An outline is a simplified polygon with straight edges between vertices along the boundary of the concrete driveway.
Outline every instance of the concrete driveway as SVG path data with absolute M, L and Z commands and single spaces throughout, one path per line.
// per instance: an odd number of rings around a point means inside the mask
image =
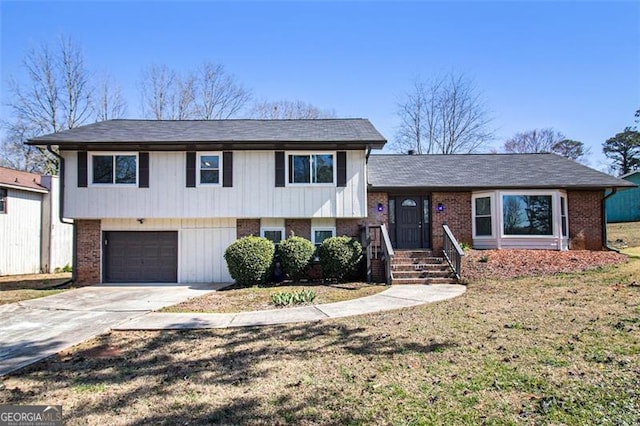
M 229 284 L 103 284 L 68 291 L 52 296 L 5 305 L 0 305 L 0 376 L 40 360 L 83 341 L 107 331 L 122 322 L 136 318 L 154 310 L 181 302 L 189 298 L 199 296 L 221 288 Z

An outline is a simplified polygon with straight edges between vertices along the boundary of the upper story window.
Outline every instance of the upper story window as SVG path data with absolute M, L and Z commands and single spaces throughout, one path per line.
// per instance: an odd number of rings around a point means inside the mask
M 553 226 L 552 195 L 502 195 L 503 211 L 503 227 L 504 235 L 553 235 Z
M 288 180 L 289 184 L 329 185 L 335 183 L 334 154 L 330 153 L 304 154 L 289 154 L 289 167 Z
M 7 212 L 7 196 L 8 192 L 6 188 L 0 188 L 0 214 L 8 213 Z
M 221 179 L 222 161 L 220 153 L 198 153 L 198 185 L 221 185 Z
M 137 182 L 137 154 L 123 153 L 121 154 L 92 154 L 92 178 L 91 182 L 94 184 L 110 184 L 135 185 Z

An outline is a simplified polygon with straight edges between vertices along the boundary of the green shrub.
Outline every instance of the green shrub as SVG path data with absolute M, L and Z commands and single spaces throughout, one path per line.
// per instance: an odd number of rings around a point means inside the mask
M 465 252 L 471 249 L 472 248 L 470 244 L 465 242 L 459 242 L 459 245 L 461 249 Z
M 227 247 L 224 256 L 228 266 L 229 271 L 232 277 L 238 284 L 249 286 L 258 285 L 269 281 L 271 275 L 273 260 L 275 249 L 273 243 L 265 238 L 249 236 L 237 240 Z
M 311 241 L 298 236 L 292 236 L 282 241 L 281 241 L 277 249 L 281 262 L 283 273 L 291 279 L 297 281 L 303 276 L 310 265 L 313 259 L 315 248 Z
M 311 290 L 306 289 L 302 290 L 293 292 L 285 292 L 275 293 L 271 295 L 271 299 L 273 303 L 277 306 L 285 306 L 297 304 L 311 303 L 315 300 L 316 296 L 315 292 Z
M 319 247 L 318 252 L 320 263 L 324 278 L 334 278 L 340 281 L 356 270 L 359 263 L 362 258 L 362 246 L 358 241 L 350 237 L 343 236 L 325 239 Z

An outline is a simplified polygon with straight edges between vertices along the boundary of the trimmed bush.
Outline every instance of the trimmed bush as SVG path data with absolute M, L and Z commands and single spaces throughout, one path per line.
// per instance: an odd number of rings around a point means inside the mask
M 311 241 L 298 236 L 292 236 L 280 242 L 277 251 L 282 265 L 283 273 L 291 279 L 296 281 L 303 277 L 310 265 L 313 259 L 315 248 Z
M 237 240 L 227 247 L 224 256 L 230 273 L 233 279 L 240 285 L 250 286 L 262 284 L 270 280 L 275 249 L 273 243 L 265 238 L 249 236 Z
M 340 281 L 356 270 L 362 257 L 362 246 L 358 241 L 350 237 L 343 236 L 325 239 L 319 247 L 318 252 L 320 260 L 320 265 L 325 279 L 332 278 L 336 279 Z

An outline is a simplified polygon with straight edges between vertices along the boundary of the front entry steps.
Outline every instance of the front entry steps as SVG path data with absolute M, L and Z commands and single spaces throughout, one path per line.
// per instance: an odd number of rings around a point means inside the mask
M 433 256 L 432 250 L 395 250 L 395 254 L 391 265 L 392 271 L 392 280 L 391 284 L 457 284 L 458 282 L 444 258 Z

